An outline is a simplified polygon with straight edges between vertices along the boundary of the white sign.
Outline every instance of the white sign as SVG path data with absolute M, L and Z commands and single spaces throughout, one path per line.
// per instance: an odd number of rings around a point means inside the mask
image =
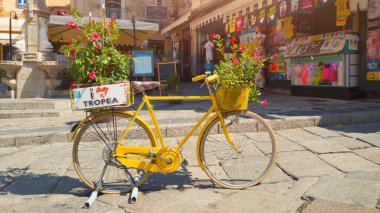
M 125 104 L 128 102 L 128 83 L 120 83 L 118 84 L 102 85 L 98 86 L 82 88 L 73 89 L 74 105 L 74 110 L 78 110 L 95 108 Z

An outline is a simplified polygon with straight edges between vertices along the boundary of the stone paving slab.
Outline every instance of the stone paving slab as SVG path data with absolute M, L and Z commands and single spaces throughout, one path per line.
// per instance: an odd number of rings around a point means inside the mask
M 372 147 L 373 146 L 369 144 L 362 141 L 360 141 L 355 138 L 348 137 L 342 136 L 338 137 L 334 137 L 328 138 L 326 139 L 329 140 L 329 141 L 337 143 L 348 148 L 352 150 L 361 149 Z
M 338 144 L 323 138 L 317 138 L 319 139 L 300 140 L 297 141 L 297 143 L 314 153 L 322 154 L 323 153 L 345 152 L 347 152 L 351 151 L 347 148 Z
M 346 146 L 358 148 L 350 152 L 343 151 L 331 154 L 319 154 L 304 150 L 296 150 L 302 146 L 281 136 L 285 135 L 289 137 L 294 136 L 298 139 L 302 139 L 302 135 L 306 135 L 304 141 L 314 141 L 314 136 L 335 144 L 334 138 L 340 138 L 341 144 L 349 138 L 344 136 L 323 138 L 317 134 L 300 129 L 280 131 L 280 141 L 277 166 L 261 184 L 244 190 L 233 190 L 220 188 L 211 182 L 207 176 L 197 165 L 195 146 L 196 137 L 192 137 L 189 142 L 184 148 L 183 154 L 189 162 L 188 166 L 172 174 L 153 174 L 140 189 L 138 200 L 134 205 L 128 204 L 128 194 L 122 195 L 101 195 L 90 210 L 80 209 L 91 192 L 81 181 L 73 169 L 71 161 L 71 152 L 72 144 L 67 143 L 30 146 L 0 148 L 0 213 L 4 209 L 18 212 L 27 212 L 31 209 L 41 212 L 71 212 L 168 212 L 174 211 L 179 212 L 294 212 L 300 208 L 304 208 L 308 202 L 302 199 L 322 199 L 347 205 L 337 207 L 338 212 L 344 212 L 346 206 L 351 205 L 356 207 L 360 205 L 375 210 L 380 194 L 380 166 L 371 162 L 376 156 L 379 149 L 363 142 L 358 141 Z M 370 125 L 357 125 L 349 127 L 341 126 L 337 132 L 341 135 L 342 129 L 349 129 L 350 133 L 355 132 L 363 132 L 364 128 L 377 130 Z M 166 141 L 172 146 L 178 143 L 179 138 L 170 138 Z M 360 149 L 359 143 L 367 144 L 370 148 Z M 345 174 L 337 169 L 344 171 L 356 171 Z M 259 148 L 265 150 L 266 144 Z M 328 130 L 335 131 L 328 126 Z
M 364 179 L 357 179 L 350 177 L 344 177 L 339 178 L 335 177 L 326 177 L 321 179 L 309 190 L 305 193 L 304 198 L 313 198 L 322 199 L 339 202 L 350 204 L 350 205 L 370 207 L 371 208 L 375 208 L 378 202 L 379 196 L 380 186 L 380 182 L 373 181 Z M 380 172 L 373 172 L 377 174 L 375 175 L 380 175 Z M 368 175 L 368 172 L 363 174 Z
M 295 152 L 287 152 L 279 153 L 277 163 L 286 173 L 297 178 L 314 176 L 315 177 L 319 177 L 327 175 L 334 176 L 338 176 L 342 174 L 340 172 L 320 159 L 312 153 L 308 151 L 297 151 Z
M 335 167 L 344 172 L 363 171 L 380 171 L 380 166 L 364 159 L 353 153 L 335 153 L 331 154 L 323 154 L 319 157 L 331 165 Z
M 361 136 L 358 137 L 358 139 L 362 141 L 373 145 L 373 146 L 380 147 L 380 134 L 372 133 L 368 133 L 368 134 Z
M 338 133 L 331 130 L 325 129 L 327 128 L 317 127 L 307 127 L 303 129 L 308 132 L 319 136 L 325 138 L 334 137 L 338 137 L 342 135 Z
M 380 148 L 375 147 L 371 147 L 371 148 L 357 150 L 353 151 L 358 155 L 374 163 L 379 164 L 380 164 Z
M 345 213 L 380 213 L 379 209 L 368 208 L 359 206 L 352 206 L 352 205 L 339 202 L 337 202 L 321 199 L 314 199 L 304 210 L 303 208 L 302 213 L 322 213 L 320 212 L 327 213 L 338 213 L 336 212 Z

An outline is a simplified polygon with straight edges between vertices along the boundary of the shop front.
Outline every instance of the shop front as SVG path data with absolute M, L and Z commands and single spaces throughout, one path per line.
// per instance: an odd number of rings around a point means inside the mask
M 368 0 L 368 9 L 366 12 L 360 12 L 360 17 L 362 17 L 360 21 L 360 36 L 364 38 L 360 42 L 361 47 L 360 52 L 361 60 L 365 62 L 361 64 L 361 70 L 366 71 L 360 73 L 360 90 L 368 92 L 380 92 L 380 0 Z

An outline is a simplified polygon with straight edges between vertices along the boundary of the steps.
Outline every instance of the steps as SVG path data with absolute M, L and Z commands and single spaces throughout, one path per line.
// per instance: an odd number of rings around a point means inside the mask
M 0 119 L 10 119 L 31 118 L 54 117 L 60 117 L 69 115 L 72 113 L 71 108 L 71 103 L 69 99 L 8 99 L 0 99 Z

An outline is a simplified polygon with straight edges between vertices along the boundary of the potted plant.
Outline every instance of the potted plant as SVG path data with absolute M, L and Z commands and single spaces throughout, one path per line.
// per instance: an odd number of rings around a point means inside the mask
M 73 30 L 80 31 L 80 35 L 76 40 L 71 40 L 65 45 L 61 46 L 61 52 L 63 52 L 69 60 L 68 66 L 67 70 L 75 83 L 105 83 L 121 81 L 127 81 L 132 67 L 132 58 L 130 53 L 120 52 L 115 48 L 114 43 L 118 40 L 119 34 L 119 30 L 115 19 L 114 18 L 107 21 L 104 17 L 102 21 L 85 21 L 75 8 L 71 10 L 71 12 L 77 23 L 69 22 L 65 25 Z M 78 26 L 84 26 L 81 28 Z
M 67 69 L 73 81 L 71 84 L 71 89 L 77 88 L 100 86 L 97 88 L 91 88 L 90 91 L 101 91 L 90 94 L 93 99 L 98 93 L 100 102 L 105 103 L 100 99 L 105 99 L 107 94 L 109 96 L 116 93 L 110 90 L 117 87 L 111 86 L 108 87 L 103 85 L 119 84 L 124 86 L 126 91 L 130 89 L 129 82 L 128 82 L 132 65 L 133 59 L 130 53 L 120 52 L 115 48 L 114 44 L 118 39 L 119 35 L 119 31 L 116 20 L 114 18 L 107 20 L 105 17 L 105 12 L 103 9 L 103 18 L 101 21 L 89 20 L 85 20 L 75 8 L 71 10 L 71 15 L 75 18 L 75 22 L 71 21 L 66 24 L 72 30 L 79 31 L 80 36 L 70 41 L 60 49 L 69 60 Z M 84 97 L 83 91 L 73 91 L 73 99 Z M 133 96 L 126 98 L 129 105 L 133 102 Z M 79 109 L 75 105 L 73 109 Z M 126 97 L 131 93 L 127 92 Z
M 175 96 L 182 95 L 182 94 L 179 90 L 180 80 L 180 76 L 176 74 L 173 74 L 169 76 L 166 82 L 167 82 L 169 90 L 168 95 L 169 96 Z M 181 103 L 181 101 L 170 101 L 170 103 L 177 104 Z
M 219 53 L 224 56 L 214 68 L 214 72 L 219 76 L 219 84 L 215 94 L 220 107 L 224 110 L 246 110 L 248 105 L 248 100 L 255 102 L 259 101 L 260 90 L 255 87 L 255 75 L 264 67 L 266 59 L 259 55 L 254 51 L 240 44 L 236 44 L 236 37 L 231 38 L 233 52 L 230 57 L 226 57 L 224 50 L 223 40 L 220 35 L 212 33 L 211 38 L 213 39 Z M 271 68 L 275 68 L 274 64 Z

